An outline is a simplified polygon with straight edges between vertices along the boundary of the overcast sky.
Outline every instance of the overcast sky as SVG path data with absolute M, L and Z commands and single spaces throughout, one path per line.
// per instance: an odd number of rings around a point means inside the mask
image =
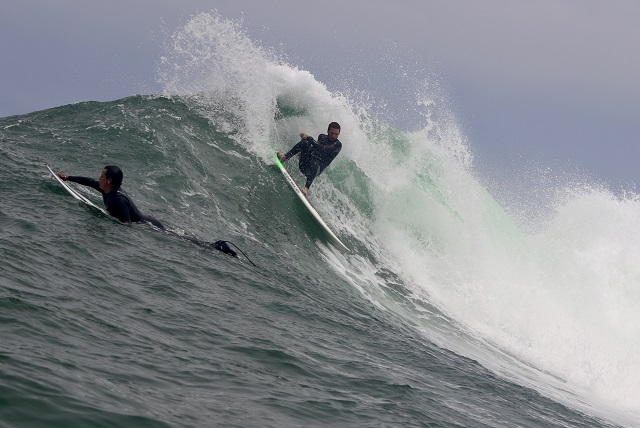
M 384 73 L 395 66 L 404 68 L 412 75 L 435 73 L 442 83 L 470 143 L 480 159 L 494 166 L 520 158 L 547 164 L 566 164 L 582 168 L 617 185 L 620 180 L 640 183 L 640 55 L 640 0 L 538 0 L 529 2 L 510 0 L 385 0 L 327 0 L 312 2 L 293 0 L 137 0 L 98 2 L 83 0 L 22 0 L 3 3 L 0 15 L 0 117 L 9 116 L 80 101 L 108 101 L 135 94 L 158 93 L 157 66 L 161 50 L 171 33 L 196 13 L 216 9 L 224 18 L 241 19 L 249 35 L 263 46 L 272 47 L 288 55 L 290 64 L 310 71 L 331 89 L 338 89 L 347 75 L 357 74 L 361 86 L 392 100 L 394 90 L 384 83 Z M 363 70 L 372 70 L 370 79 Z

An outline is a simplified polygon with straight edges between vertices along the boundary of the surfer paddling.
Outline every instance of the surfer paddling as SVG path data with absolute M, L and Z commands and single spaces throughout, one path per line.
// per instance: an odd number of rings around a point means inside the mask
M 307 178 L 305 185 L 300 191 L 306 196 L 312 183 L 317 176 L 321 174 L 324 170 L 335 158 L 339 153 L 342 147 L 342 143 L 338 139 L 340 132 L 340 125 L 336 122 L 331 122 L 328 127 L 327 134 L 319 134 L 317 143 L 312 137 L 301 131 L 300 135 L 301 141 L 292 147 L 284 156 L 278 152 L 277 155 L 280 161 L 284 162 L 297 154 L 300 154 L 299 169 Z
M 230 244 L 243 254 L 252 265 L 256 265 L 237 246 L 229 241 L 220 240 L 213 243 L 182 235 L 170 230 L 166 230 L 162 224 L 155 218 L 141 213 L 127 194 L 120 188 L 123 178 L 123 174 L 120 168 L 116 166 L 111 165 L 104 167 L 97 181 L 87 177 L 73 176 L 69 176 L 65 174 L 54 174 L 62 181 L 70 181 L 93 188 L 102 194 L 105 206 L 108 213 L 123 223 L 129 224 L 133 222 L 139 223 L 146 222 L 150 223 L 160 229 L 205 248 L 213 248 L 237 258 L 237 253 L 228 245 Z
M 111 165 L 104 167 L 98 180 L 97 181 L 91 178 L 78 176 L 69 176 L 65 174 L 56 174 L 61 180 L 66 181 L 68 180 L 82 185 L 90 187 L 98 191 L 102 194 L 103 200 L 108 213 L 123 223 L 142 222 L 148 222 L 161 229 L 165 227 L 154 217 L 142 214 L 127 194 L 120 188 L 123 178 L 123 174 L 120 168 L 116 166 Z

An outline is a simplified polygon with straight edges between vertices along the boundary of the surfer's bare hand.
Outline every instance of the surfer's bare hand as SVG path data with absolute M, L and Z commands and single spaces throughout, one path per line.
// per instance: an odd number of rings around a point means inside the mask
M 66 181 L 68 180 L 69 176 L 65 174 L 60 174 L 62 173 L 56 175 L 61 179 L 61 180 Z
M 306 133 L 302 132 L 299 135 L 301 139 L 307 139 L 309 137 Z
M 307 196 L 309 190 L 306 186 L 301 189 L 301 190 L 304 195 Z

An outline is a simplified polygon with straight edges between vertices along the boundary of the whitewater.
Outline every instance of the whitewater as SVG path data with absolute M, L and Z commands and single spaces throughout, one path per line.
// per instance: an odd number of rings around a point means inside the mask
M 371 113 L 384 101 L 332 91 L 311 72 L 292 65 L 247 35 L 240 23 L 209 13 L 197 15 L 173 34 L 160 59 L 158 77 L 165 93 L 132 97 L 105 103 L 87 102 L 0 119 L 0 252 L 3 258 L 0 291 L 2 426 L 636 426 L 640 424 L 640 324 L 637 319 L 640 308 L 640 200 L 632 191 L 621 195 L 598 183 L 557 182 L 549 185 L 545 203 L 522 210 L 517 199 L 497 190 L 474 163 L 472 145 L 443 96 L 416 84 L 415 103 L 423 121 L 412 131 L 404 131 Z M 272 150 L 287 150 L 300 132 L 320 134 L 332 120 L 341 123 L 342 153 L 315 182 L 309 199 L 351 252 L 344 254 L 333 248 L 287 188 L 271 158 Z M 124 169 L 126 189 L 141 210 L 170 225 L 171 235 L 141 225 L 123 226 L 77 204 L 47 174 L 45 163 L 60 172 L 97 177 L 103 165 L 116 163 Z M 211 240 L 229 239 L 243 249 L 259 267 L 176 240 L 175 234 Z

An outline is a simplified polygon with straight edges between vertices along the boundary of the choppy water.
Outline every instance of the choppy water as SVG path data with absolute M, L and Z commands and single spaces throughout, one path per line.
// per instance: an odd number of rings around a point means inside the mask
M 639 203 L 635 197 L 616 198 L 604 189 L 584 188 L 568 192 L 545 222 L 529 232 L 507 215 L 474 177 L 472 157 L 462 134 L 446 111 L 426 117 L 423 130 L 406 134 L 374 119 L 345 96 L 331 93 L 308 73 L 275 60 L 254 45 L 235 24 L 203 14 L 178 31 L 163 60 L 162 78 L 169 96 L 137 96 L 106 103 L 87 102 L 0 120 L 0 426 L 181 426 L 459 426 L 463 427 L 634 426 L 640 422 L 640 408 L 634 394 L 640 384 L 638 306 Z M 344 151 L 312 187 L 311 201 L 352 252 L 344 255 L 331 246 L 288 189 L 270 158 L 270 149 L 287 149 L 301 130 L 317 135 L 333 120 L 341 122 Z M 142 211 L 158 218 L 174 233 L 165 233 L 143 225 L 124 226 L 76 202 L 48 174 L 45 163 L 60 172 L 97 177 L 105 164 L 118 164 L 126 174 L 123 186 Z M 175 234 L 211 241 L 227 238 L 241 248 L 256 265 L 196 246 Z M 95 191 L 76 187 L 99 202 Z

